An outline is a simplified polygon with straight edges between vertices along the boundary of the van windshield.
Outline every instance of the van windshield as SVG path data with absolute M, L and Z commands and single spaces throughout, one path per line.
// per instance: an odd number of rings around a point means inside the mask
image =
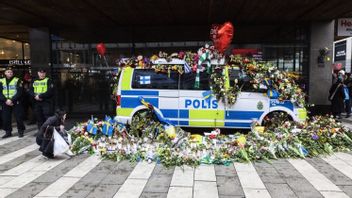
M 243 87 L 242 88 L 241 90 L 244 92 L 256 92 L 265 93 L 266 91 L 266 89 L 260 88 L 255 89 L 251 83 L 250 81 L 250 77 L 248 77 L 245 73 L 238 69 L 229 69 L 230 86 L 234 86 L 235 82 L 236 78 L 237 79 L 239 87 Z

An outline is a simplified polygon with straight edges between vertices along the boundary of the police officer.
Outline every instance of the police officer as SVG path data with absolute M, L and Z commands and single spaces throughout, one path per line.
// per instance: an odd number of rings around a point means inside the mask
M 7 67 L 4 73 L 6 77 L 0 79 L 1 84 L 0 89 L 1 89 L 0 94 L 0 102 L 1 100 L 3 111 L 2 109 L 3 128 L 6 133 L 2 138 L 7 138 L 12 136 L 12 111 L 14 111 L 17 124 L 18 132 L 18 137 L 23 137 L 23 135 L 25 128 L 23 121 L 23 108 L 21 102 L 20 104 L 20 99 L 23 93 L 23 89 L 21 80 L 13 75 L 13 71 L 11 67 Z
M 30 88 L 29 93 L 34 99 L 35 103 L 35 110 L 34 110 L 36 115 L 37 121 L 38 131 L 42 125 L 46 120 L 52 114 L 51 111 L 52 100 L 54 93 L 53 87 L 54 87 L 52 80 L 50 78 L 46 77 L 46 71 L 43 67 L 38 70 L 38 79 L 34 80 Z

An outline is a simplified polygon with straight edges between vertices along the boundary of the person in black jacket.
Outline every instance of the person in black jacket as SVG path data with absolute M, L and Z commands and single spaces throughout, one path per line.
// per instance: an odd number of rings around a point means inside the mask
M 0 89 L 0 99 L 2 106 L 2 110 L 3 128 L 6 133 L 2 138 L 7 138 L 12 136 L 12 112 L 14 111 L 17 124 L 18 132 L 18 137 L 23 137 L 23 135 L 25 128 L 23 121 L 23 115 L 24 117 L 23 109 L 22 105 L 20 101 L 23 93 L 22 81 L 18 78 L 14 76 L 13 71 L 11 67 L 7 67 L 4 73 L 6 77 L 0 79 L 1 84 Z
M 343 79 L 339 77 L 337 81 L 332 85 L 329 91 L 329 99 L 331 102 L 331 107 L 332 113 L 335 118 L 341 119 L 341 114 L 344 110 L 344 98 L 345 98 L 344 94 L 344 90 Z
M 61 136 L 65 137 L 67 135 L 64 129 L 64 124 L 66 117 L 66 112 L 62 110 L 58 109 L 57 111 L 56 109 L 55 115 L 48 118 L 43 124 L 40 128 L 39 132 L 36 138 L 36 142 L 40 147 L 39 149 L 45 157 L 52 158 L 54 158 L 53 152 L 53 146 L 54 146 L 50 141 L 52 137 L 54 129 L 54 128 L 59 132 Z
M 38 128 L 39 130 L 41 126 L 42 126 L 44 122 L 52 113 L 51 107 L 52 103 L 52 99 L 54 95 L 54 86 L 52 81 L 50 78 L 46 77 L 46 70 L 44 69 L 39 69 L 38 72 L 38 79 L 34 80 L 31 86 L 30 87 L 29 94 L 34 98 L 35 104 L 35 110 Z

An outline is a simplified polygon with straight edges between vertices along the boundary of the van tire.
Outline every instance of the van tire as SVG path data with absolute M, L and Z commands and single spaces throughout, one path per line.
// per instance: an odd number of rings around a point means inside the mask
M 148 109 L 140 109 L 142 110 L 138 110 L 137 113 L 136 111 L 132 117 L 131 122 L 132 123 L 134 119 L 140 119 L 141 114 L 146 113 L 147 115 L 148 111 L 152 111 Z M 157 119 L 156 115 L 154 114 L 156 113 L 151 112 L 149 112 L 153 114 L 152 117 L 155 122 Z
M 271 112 L 264 117 L 262 122 L 261 125 L 267 128 L 270 127 L 275 127 L 275 125 L 281 125 L 281 123 L 288 121 L 292 121 L 293 119 L 289 114 L 283 111 L 273 111 L 275 112 Z

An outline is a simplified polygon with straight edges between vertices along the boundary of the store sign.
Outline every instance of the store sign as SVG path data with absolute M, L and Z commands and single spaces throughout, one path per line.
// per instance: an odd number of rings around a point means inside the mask
M 346 60 L 346 41 L 342 41 L 342 42 L 335 43 L 335 48 L 334 61 L 342 61 Z
M 338 36 L 352 36 L 352 18 L 340 18 L 342 19 L 338 19 L 338 25 L 337 23 L 338 29 L 337 27 L 338 32 Z
M 31 61 L 30 59 L 24 60 L 17 59 L 14 59 L 10 60 L 0 60 L 0 65 L 31 65 Z

